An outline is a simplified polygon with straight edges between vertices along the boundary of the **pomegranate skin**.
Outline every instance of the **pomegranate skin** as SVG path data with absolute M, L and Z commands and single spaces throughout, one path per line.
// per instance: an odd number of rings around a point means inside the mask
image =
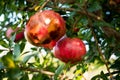
M 81 40 L 78 38 L 65 38 L 57 42 L 56 46 L 54 48 L 54 56 L 60 60 L 66 63 L 69 63 L 74 64 L 82 60 L 83 56 L 86 54 L 86 50 L 85 45 L 82 40 Z
M 51 49 L 53 48 L 53 45 L 54 47 L 56 43 L 66 32 L 66 27 L 64 19 L 60 16 L 61 15 L 51 10 L 45 10 L 41 12 L 38 12 L 32 16 L 30 18 L 26 26 L 25 33 L 26 38 L 28 41 L 29 42 L 35 46 L 43 47 Z

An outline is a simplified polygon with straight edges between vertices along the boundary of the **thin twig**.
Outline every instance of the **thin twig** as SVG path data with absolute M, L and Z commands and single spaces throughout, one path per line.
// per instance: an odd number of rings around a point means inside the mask
M 74 11 L 79 13 L 83 15 L 86 15 L 93 19 L 101 21 L 104 21 L 101 17 L 94 14 L 90 12 L 87 12 L 83 10 L 79 10 L 72 8 L 66 8 L 56 7 L 50 6 L 48 7 L 55 8 L 56 8 L 60 10 L 67 11 Z
M 91 15 L 90 17 L 90 13 L 86 12 L 88 11 L 86 9 L 85 12 L 88 18 L 89 24 L 89 26 L 92 32 L 93 36 L 95 40 L 95 43 L 97 47 L 100 57 L 101 55 L 102 60 L 105 64 L 107 70 L 110 76 L 110 79 L 112 80 L 113 78 L 111 73 L 110 72 L 110 68 L 108 66 L 108 61 L 106 60 L 104 55 L 103 54 L 98 42 L 97 37 L 92 26 L 92 23 L 90 19 Z M 91 14 L 95 16 L 93 17 L 97 19 L 97 20 L 104 21 L 101 17 L 97 18 L 97 16 L 91 13 Z
M 108 62 L 105 58 L 100 47 L 95 33 L 92 27 L 91 30 L 95 40 L 98 51 L 102 59 L 105 64 L 105 65 L 110 76 L 110 79 L 113 80 L 112 73 L 111 75 L 110 68 L 108 66 Z
M 74 28 L 76 27 L 78 22 L 79 22 L 80 18 L 80 17 L 76 19 L 73 25 L 73 29 Z
M 55 73 L 48 71 L 40 69 L 33 68 L 29 68 L 20 66 L 19 68 L 22 70 L 33 72 L 38 72 L 42 74 L 45 74 L 49 76 L 54 76 L 55 74 Z M 65 78 L 68 77 L 64 74 L 65 75 L 59 75 L 59 78 Z M 62 80 L 63 79 L 61 79 L 61 80 Z
M 33 72 L 37 72 L 51 76 L 54 76 L 54 73 L 52 72 L 43 70 L 31 68 L 20 67 L 20 69 Z
M 39 8 L 39 11 L 43 9 L 47 4 L 50 0 L 46 0 L 43 5 Z

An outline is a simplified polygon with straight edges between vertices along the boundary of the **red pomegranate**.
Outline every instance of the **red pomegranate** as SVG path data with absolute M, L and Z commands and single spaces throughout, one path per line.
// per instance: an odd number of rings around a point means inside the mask
M 26 38 L 28 41 L 29 42 L 35 46 L 38 46 L 47 48 L 52 49 L 53 47 L 60 38 L 65 34 L 66 30 L 65 23 L 64 19 L 60 16 L 61 15 L 57 13 L 52 10 L 45 10 L 41 12 L 38 12 L 32 16 L 30 18 L 26 26 L 25 32 L 26 36 Z
M 85 45 L 82 40 L 81 40 L 78 38 L 65 38 L 61 39 L 61 40 L 57 42 L 56 46 L 54 48 L 54 56 L 62 61 L 66 63 L 70 63 L 74 64 L 82 60 L 83 56 L 86 54 L 86 50 Z
M 19 32 L 20 28 L 13 29 L 10 27 L 9 27 L 6 32 L 6 37 L 9 38 L 11 37 L 13 33 L 17 33 L 16 34 L 14 42 L 18 42 L 22 40 L 23 38 L 24 40 L 24 28 L 21 32 L 20 30 Z

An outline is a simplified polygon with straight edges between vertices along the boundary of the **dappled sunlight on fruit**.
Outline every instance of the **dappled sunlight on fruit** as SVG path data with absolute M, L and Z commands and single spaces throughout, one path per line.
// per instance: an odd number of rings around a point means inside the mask
M 25 35 L 26 35 L 26 39 L 32 44 L 36 46 L 39 46 L 47 48 L 52 49 L 53 47 L 60 38 L 64 35 L 66 31 L 65 22 L 63 18 L 57 13 L 51 10 L 44 10 L 46 11 L 38 12 L 32 16 L 30 18 L 26 26 Z

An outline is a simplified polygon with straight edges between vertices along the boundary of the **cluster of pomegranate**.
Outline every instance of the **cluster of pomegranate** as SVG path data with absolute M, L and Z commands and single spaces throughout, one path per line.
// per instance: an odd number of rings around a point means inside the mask
M 43 10 L 45 11 L 38 12 L 32 16 L 30 18 L 25 28 L 25 37 L 29 43 L 30 43 L 35 46 L 42 47 L 50 49 L 53 49 L 54 51 L 54 56 L 60 60 L 66 63 L 76 63 L 82 60 L 83 57 L 86 53 L 86 49 L 84 44 L 83 41 L 78 38 L 69 38 L 67 37 L 61 38 L 65 35 L 66 31 L 66 25 L 64 20 L 59 13 L 55 12 L 52 10 Z M 16 37 L 15 41 L 16 41 L 20 40 L 21 36 L 21 34 L 17 34 Z M 12 30 L 10 31 L 8 32 L 15 32 Z M 53 48 L 54 46 L 54 50 Z M 8 35 L 9 37 L 9 34 Z

